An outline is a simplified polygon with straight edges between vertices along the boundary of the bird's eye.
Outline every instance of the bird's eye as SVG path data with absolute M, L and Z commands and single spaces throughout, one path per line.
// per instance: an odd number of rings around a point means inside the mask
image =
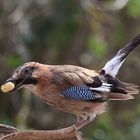
M 23 75 L 26 76 L 31 76 L 31 75 L 33 71 L 33 69 L 28 67 L 29 68 L 25 68 L 22 72 Z

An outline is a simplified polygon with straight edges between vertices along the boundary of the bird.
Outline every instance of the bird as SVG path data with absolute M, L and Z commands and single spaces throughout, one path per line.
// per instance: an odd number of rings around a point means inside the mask
M 140 43 L 140 34 L 135 37 L 126 45 L 118 51 L 116 55 L 106 63 L 104 67 L 99 70 L 94 70 L 85 68 L 80 66 L 70 65 L 51 65 L 43 64 L 36 62 L 27 62 L 23 64 L 16 68 L 10 78 L 4 82 L 3 87 L 7 85 L 10 90 L 6 90 L 5 92 L 13 92 L 18 89 L 25 88 L 33 93 L 48 104 L 62 111 L 74 114 L 77 118 L 76 127 L 80 129 L 84 126 L 93 121 L 96 116 L 106 111 L 108 101 L 113 100 L 126 100 L 133 99 L 135 94 L 139 94 L 138 86 L 134 84 L 130 83 L 126 83 L 119 80 L 116 76 L 119 70 L 126 58 Z M 12 88 L 9 88 L 12 83 Z M 0 88 L 4 91 L 2 87 Z

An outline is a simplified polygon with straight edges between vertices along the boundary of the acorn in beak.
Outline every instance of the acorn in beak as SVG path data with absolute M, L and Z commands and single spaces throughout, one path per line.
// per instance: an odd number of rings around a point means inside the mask
M 11 82 L 8 82 L 4 84 L 1 86 L 1 90 L 4 94 L 5 93 L 9 92 L 15 89 L 15 84 Z

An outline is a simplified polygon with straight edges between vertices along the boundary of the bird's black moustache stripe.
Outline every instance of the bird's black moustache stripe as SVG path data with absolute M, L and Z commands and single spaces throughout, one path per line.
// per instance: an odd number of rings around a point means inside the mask
M 37 83 L 37 79 L 32 77 L 24 79 L 23 84 L 31 84 L 36 85 Z

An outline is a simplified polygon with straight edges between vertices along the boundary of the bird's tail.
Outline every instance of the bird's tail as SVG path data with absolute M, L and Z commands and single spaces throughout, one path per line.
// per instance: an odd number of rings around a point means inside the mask
M 120 49 L 116 55 L 110 60 L 108 61 L 102 69 L 101 72 L 105 73 L 103 74 L 108 74 L 112 76 L 113 77 L 115 77 L 117 74 L 121 66 L 125 60 L 125 59 L 129 54 L 129 53 L 135 49 L 140 43 L 140 34 L 138 35 L 127 44 L 124 48 Z
M 138 94 L 139 92 L 138 86 L 134 84 L 130 83 L 126 83 L 121 81 L 116 78 L 113 77 L 109 75 L 105 75 L 100 77 L 101 78 L 102 82 L 102 85 L 100 87 L 92 88 L 94 87 L 89 88 L 94 91 L 94 93 L 100 94 L 101 98 L 98 98 L 96 101 L 98 100 L 99 101 L 103 102 L 109 99 L 110 100 L 124 100 L 133 99 L 135 94 Z M 104 80 L 102 80 L 103 77 Z
M 123 83 L 122 82 L 123 86 L 122 88 L 118 87 L 116 89 L 116 93 L 115 90 L 110 93 L 109 92 L 109 97 L 107 97 L 111 100 L 126 100 L 133 99 L 134 98 L 133 94 L 134 95 L 139 93 L 138 86 L 134 84 L 128 83 Z

